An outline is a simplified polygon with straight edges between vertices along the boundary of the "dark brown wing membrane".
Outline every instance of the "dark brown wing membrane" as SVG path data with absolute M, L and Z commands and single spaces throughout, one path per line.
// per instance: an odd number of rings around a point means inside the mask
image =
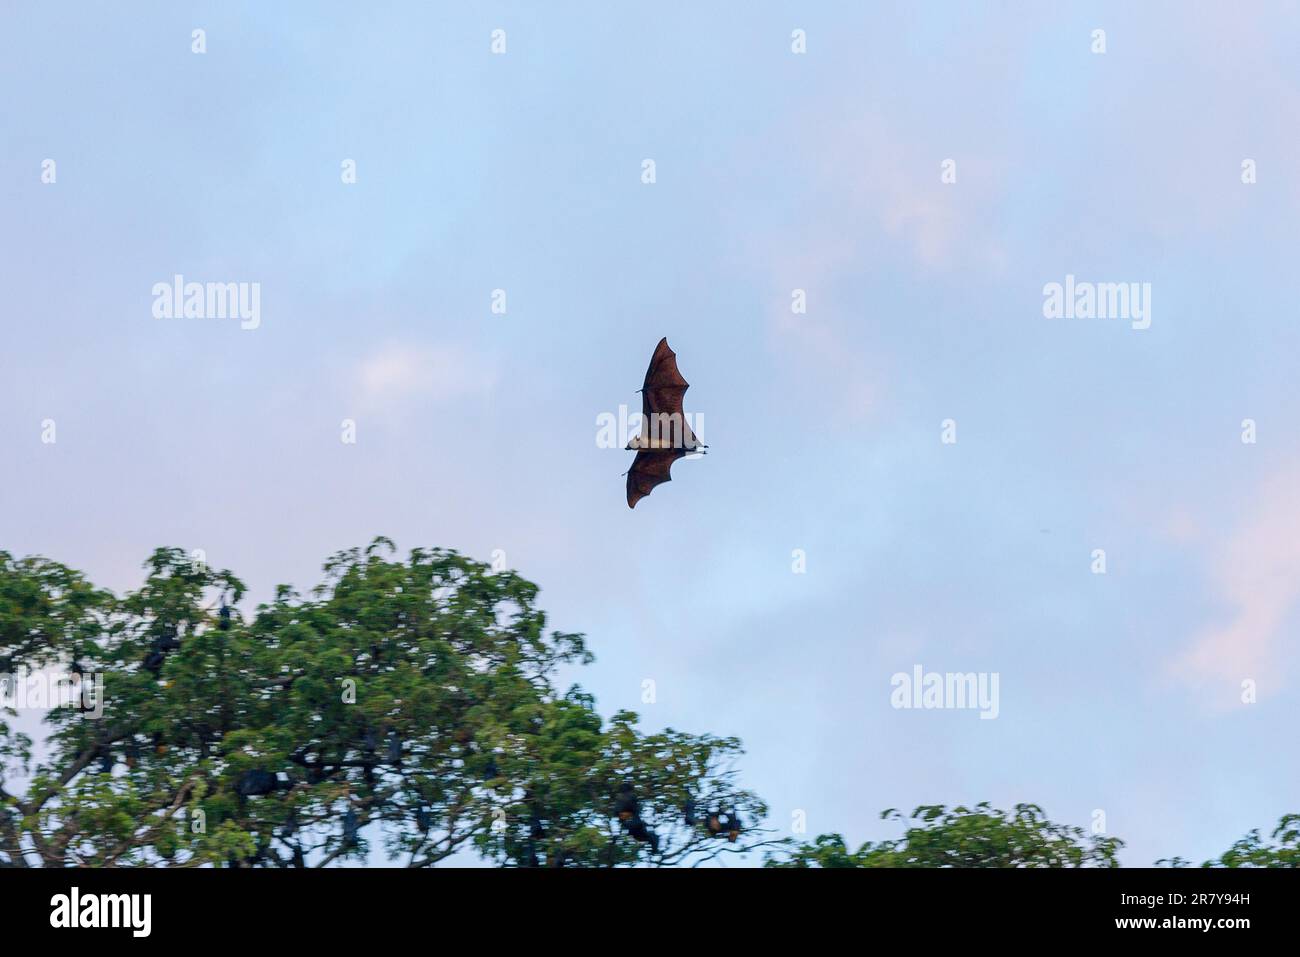
M 682 414 L 683 409 L 683 397 L 689 385 L 678 369 L 675 353 L 671 350 L 665 337 L 658 343 L 648 367 L 643 386 L 643 415 L 648 419 L 652 413 Z
M 643 386 L 643 407 L 644 429 L 649 430 L 655 427 L 653 416 L 677 416 L 676 420 L 660 418 L 658 427 L 667 439 L 671 429 L 675 427 L 680 431 L 682 446 L 692 450 L 700 443 L 686 422 L 683 410 L 683 397 L 689 385 L 678 369 L 675 353 L 671 350 L 665 337 L 658 343 L 647 370 Z
M 649 495 L 656 486 L 671 481 L 670 469 L 673 463 L 689 453 L 686 449 L 642 449 L 637 452 L 631 468 L 627 475 L 627 501 L 630 508 L 634 508 L 639 500 Z

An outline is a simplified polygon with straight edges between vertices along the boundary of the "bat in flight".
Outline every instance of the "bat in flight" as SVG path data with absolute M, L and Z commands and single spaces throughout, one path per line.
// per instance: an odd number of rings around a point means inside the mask
M 683 410 L 683 397 L 689 385 L 678 369 L 675 354 L 664 337 L 658 344 L 652 356 L 643 385 L 642 431 L 625 448 L 638 452 L 627 475 L 627 503 L 633 509 L 639 500 L 649 495 L 657 485 L 671 481 L 670 469 L 673 463 L 689 454 L 702 451 L 706 446 L 698 440 L 686 420 Z

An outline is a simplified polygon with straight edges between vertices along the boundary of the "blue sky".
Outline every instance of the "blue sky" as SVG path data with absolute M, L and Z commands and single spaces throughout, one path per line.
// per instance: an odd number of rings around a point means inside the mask
M 404 547 L 442 544 L 488 560 L 495 549 L 540 587 L 555 627 L 586 632 L 598 661 L 577 676 L 606 712 L 633 707 L 647 723 L 742 737 L 745 780 L 770 802 L 778 829 L 805 810 L 810 834 L 838 830 L 853 842 L 895 835 L 877 812 L 924 803 L 1037 801 L 1054 820 L 1087 826 L 1100 808 L 1131 866 L 1176 854 L 1199 860 L 1300 806 L 1295 742 L 1300 555 L 1295 228 L 1300 201 L 1295 5 L 858 3 L 602 4 L 141 4 L 130 18 L 109 4 L 8 3 L 0 21 L 0 275 L 8 305 L 0 364 L 0 548 L 59 559 L 120 590 L 140 583 L 143 557 L 161 543 L 201 549 L 267 598 L 276 583 L 315 584 L 326 555 L 386 533 Z M 661 335 L 676 349 L 710 451 L 630 512 L 620 479 L 631 454 L 596 447 L 596 416 L 630 403 Z M 999 673 L 1000 715 L 892 709 L 889 677 L 919 664 L 930 671 Z M 152 318 L 152 285 L 179 273 L 192 280 L 261 283 L 261 324 Z M 1043 318 L 1043 287 L 1064 278 L 1152 284 L 1152 324 Z M 357 444 L 340 442 L 342 419 L 357 421 Z M 790 312 L 794 288 L 807 290 L 807 314 Z M 492 290 L 506 290 L 507 314 L 490 312 Z M 507 53 L 491 54 L 492 30 L 506 30 Z M 806 30 L 807 54 L 791 53 L 792 30 Z M 956 420 L 957 443 L 940 442 L 942 420 Z M 357 183 L 341 183 L 342 160 L 356 160 Z M 194 28 L 206 30 L 207 53 L 190 52 Z M 42 420 L 56 421 L 57 443 L 41 443 Z M 1240 441 L 1244 418 L 1257 421 L 1257 442 Z M 1106 53 L 1091 53 L 1092 30 L 1106 30 Z M 1241 703 L 1242 680 L 1257 682 L 1257 702 Z M 941 183 L 940 162 L 952 158 L 958 181 Z M 641 703 L 643 679 L 656 681 L 657 702 Z M 792 550 L 807 554 L 806 574 L 791 573 Z

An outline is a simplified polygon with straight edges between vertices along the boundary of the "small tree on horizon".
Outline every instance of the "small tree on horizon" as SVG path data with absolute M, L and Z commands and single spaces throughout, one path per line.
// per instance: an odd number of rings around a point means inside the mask
M 767 867 L 795 868 L 944 867 L 982 868 L 987 867 L 1118 867 L 1117 852 L 1124 844 L 1118 838 L 1089 834 L 1083 828 L 1050 822 L 1040 807 L 1030 804 L 1019 804 L 1011 811 L 1000 811 L 985 801 L 973 807 L 918 806 L 907 819 L 894 808 L 882 813 L 881 818 L 905 824 L 906 830 L 900 839 L 864 843 L 857 851 L 850 851 L 840 834 L 823 834 L 810 843 L 768 854 Z

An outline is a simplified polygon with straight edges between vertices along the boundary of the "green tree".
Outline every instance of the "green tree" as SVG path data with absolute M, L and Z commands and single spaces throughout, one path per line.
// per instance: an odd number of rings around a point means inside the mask
M 1081 828 L 1051 823 L 1038 806 L 1020 803 L 1010 813 L 994 809 L 986 802 L 971 808 L 960 806 L 950 809 L 937 805 L 917 807 L 909 820 L 896 810 L 886 810 L 881 817 L 907 825 L 901 839 L 865 843 L 856 851 L 850 851 L 840 834 L 826 834 L 795 848 L 770 853 L 765 863 L 770 867 L 805 868 L 926 867 L 1118 867 L 1116 855 L 1123 842 L 1116 838 L 1088 834 Z
M 1232 847 L 1218 858 L 1206 861 L 1201 866 L 1208 868 L 1289 868 L 1300 867 L 1300 814 L 1287 814 L 1282 817 L 1271 835 L 1273 843 L 1265 842 L 1258 829 L 1254 829 L 1234 843 Z M 1191 866 L 1191 862 L 1181 857 L 1157 860 L 1156 865 L 1179 868 Z
M 692 863 L 761 846 L 766 806 L 736 783 L 737 739 L 677 732 L 641 733 L 634 713 L 621 712 L 605 723 L 581 687 L 557 688 L 557 671 L 592 661 L 582 635 L 548 631 L 533 583 L 444 549 L 415 549 L 404 562 L 385 538 L 368 547 L 337 553 L 325 566 L 325 581 L 305 597 L 285 585 L 247 617 L 237 610 L 246 588 L 233 574 L 193 561 L 179 549 L 160 549 L 149 558 L 144 586 L 120 597 L 94 587 L 77 572 L 43 558 L 0 559 L 0 673 L 65 668 L 74 681 L 103 675 L 103 708 L 55 707 L 44 718 L 50 730 L 40 750 L 0 712 L 0 863 L 12 866 L 318 866 L 370 857 L 372 844 L 381 842 L 386 861 L 427 867 L 466 849 L 504 866 L 600 866 Z M 731 809 L 749 826 L 737 839 L 710 829 L 710 810 Z M 635 813 L 615 814 L 621 789 L 630 786 Z M 28 778 L 23 789 L 6 790 L 5 771 Z

